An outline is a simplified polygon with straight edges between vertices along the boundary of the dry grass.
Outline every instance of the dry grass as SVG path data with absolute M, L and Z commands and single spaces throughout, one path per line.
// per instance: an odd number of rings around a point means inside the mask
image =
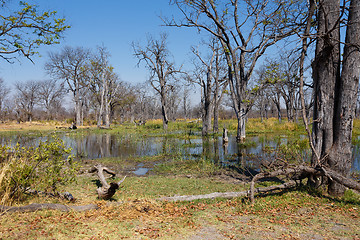
M 66 128 L 70 127 L 70 124 L 66 124 L 62 122 L 54 121 L 45 121 L 43 122 L 39 121 L 25 122 L 21 122 L 19 125 L 16 121 L 12 121 L 10 122 L 0 123 L 0 132 L 13 131 L 44 131 L 55 130 L 61 128 Z M 84 128 L 95 127 L 97 126 L 81 126 L 78 128 Z
M 252 205 L 239 199 L 198 201 L 186 203 L 178 203 L 160 202 L 147 198 L 138 199 L 130 197 L 120 202 L 111 202 L 97 201 L 99 209 L 86 212 L 73 212 L 65 213 L 57 211 L 41 211 L 33 213 L 15 213 L 3 215 L 0 219 L 0 239 L 68 239 L 69 235 L 73 239 L 360 239 L 360 227 L 358 223 L 360 219 L 359 203 L 345 203 L 330 199 L 313 196 L 303 192 L 289 192 L 287 193 L 257 199 L 256 203 Z

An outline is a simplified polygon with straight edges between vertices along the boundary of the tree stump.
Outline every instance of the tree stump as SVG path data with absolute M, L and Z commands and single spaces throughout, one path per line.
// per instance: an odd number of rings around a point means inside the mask
M 105 167 L 100 164 L 98 164 L 91 168 L 89 171 L 91 173 L 97 172 L 97 174 L 102 185 L 102 186 L 97 189 L 97 191 L 99 199 L 102 199 L 107 200 L 111 198 L 119 187 L 121 183 L 125 180 L 126 176 L 120 181 L 118 182 L 112 182 L 108 184 L 105 178 L 104 173 L 105 172 L 112 175 L 113 178 L 116 174 L 115 172 Z
M 224 126 L 223 131 L 223 144 L 227 144 L 228 142 L 228 131 Z

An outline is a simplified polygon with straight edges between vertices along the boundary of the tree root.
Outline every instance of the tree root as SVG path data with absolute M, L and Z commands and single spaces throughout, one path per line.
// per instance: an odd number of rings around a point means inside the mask
M 268 193 L 277 190 L 283 190 L 292 188 L 297 186 L 297 180 L 300 180 L 310 176 L 317 178 L 323 176 L 325 176 L 351 189 L 355 190 L 360 191 L 360 183 L 352 179 L 344 177 L 340 174 L 330 169 L 323 167 L 319 168 L 315 168 L 303 165 L 299 165 L 297 166 L 289 167 L 281 169 L 276 170 L 271 172 L 262 172 L 254 176 L 250 184 L 250 189 L 246 191 L 238 192 L 228 192 L 220 193 L 216 192 L 208 194 L 202 195 L 190 195 L 167 197 L 163 197 L 157 200 L 164 201 L 191 201 L 201 199 L 227 198 L 231 198 L 248 196 L 253 204 L 254 198 L 255 193 Z M 275 185 L 267 187 L 255 188 L 255 183 L 261 179 L 265 178 L 274 177 L 280 176 L 281 175 L 285 176 L 289 179 L 289 181 L 279 185 Z
M 270 172 L 263 172 L 256 175 L 253 178 L 250 185 L 250 191 L 249 195 L 252 203 L 254 202 L 255 187 L 255 183 L 259 180 L 263 178 L 271 177 L 275 177 L 280 175 L 284 175 L 291 179 L 300 180 L 310 176 L 314 178 L 325 176 L 332 180 L 337 182 L 342 185 L 351 189 L 360 191 L 360 183 L 352 179 L 347 178 L 336 172 L 330 169 L 323 167 L 315 168 L 303 165 L 299 165 L 297 166 L 280 169 Z

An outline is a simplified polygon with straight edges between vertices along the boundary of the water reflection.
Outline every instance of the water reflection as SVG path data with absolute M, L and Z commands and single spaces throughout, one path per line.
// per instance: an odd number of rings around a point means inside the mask
M 107 157 L 118 157 L 123 158 L 155 155 L 160 153 L 165 154 L 177 153 L 182 155 L 185 159 L 192 159 L 200 157 L 213 161 L 224 166 L 231 166 L 235 165 L 242 168 L 249 167 L 257 170 L 260 166 L 261 159 L 274 159 L 279 157 L 277 151 L 266 151 L 277 149 L 282 144 L 286 144 L 293 141 L 286 136 L 268 136 L 264 135 L 248 137 L 245 144 L 238 144 L 234 136 L 229 135 L 229 142 L 224 145 L 221 137 L 179 139 L 172 137 L 141 137 L 130 135 L 92 134 L 75 135 L 73 136 L 64 133 L 58 135 L 64 142 L 66 147 L 71 147 L 74 155 L 81 158 L 89 158 L 93 159 Z M 28 146 L 36 146 L 41 141 L 45 141 L 48 136 L 26 135 L 13 135 L 9 136 L 0 136 L 0 143 L 13 146 L 17 143 Z M 360 171 L 360 143 L 354 145 L 352 170 Z M 305 161 L 309 159 L 310 155 L 309 150 L 300 152 L 299 159 Z M 306 136 L 300 136 L 301 139 Z

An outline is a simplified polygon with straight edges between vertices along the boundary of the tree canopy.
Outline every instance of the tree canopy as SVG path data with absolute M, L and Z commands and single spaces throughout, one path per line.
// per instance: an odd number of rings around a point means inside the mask
M 38 54 L 37 50 L 40 46 L 47 45 L 58 44 L 61 38 L 63 33 L 69 26 L 65 24 L 65 18 L 56 18 L 56 11 L 40 11 L 38 5 L 33 5 L 23 1 L 19 1 L 19 9 L 8 10 L 7 1 L 1 1 L 0 10 L 1 8 L 0 21 L 0 57 L 10 63 L 12 63 L 19 57 L 25 57 L 31 61 L 32 61 L 32 56 Z

